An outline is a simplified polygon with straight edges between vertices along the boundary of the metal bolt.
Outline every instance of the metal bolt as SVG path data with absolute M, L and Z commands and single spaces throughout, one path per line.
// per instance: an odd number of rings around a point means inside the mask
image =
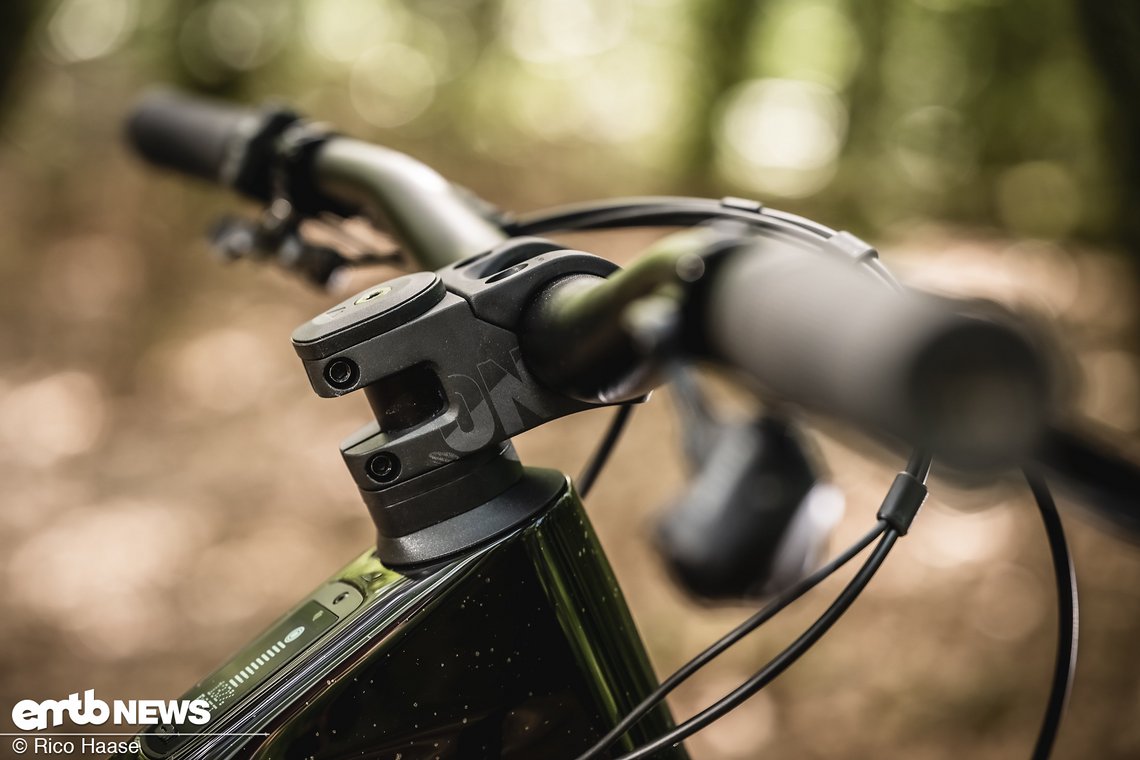
M 368 460 L 366 467 L 367 475 L 380 483 L 388 483 L 396 479 L 400 471 L 400 462 L 396 456 L 388 452 L 380 452 Z
M 392 287 L 386 286 L 367 293 L 359 297 L 354 301 L 354 305 L 358 305 L 378 297 L 386 295 L 392 291 Z
M 328 363 L 325 368 L 324 375 L 329 384 L 338 389 L 345 389 L 354 385 L 359 377 L 359 368 L 352 360 L 344 358 L 337 358 Z

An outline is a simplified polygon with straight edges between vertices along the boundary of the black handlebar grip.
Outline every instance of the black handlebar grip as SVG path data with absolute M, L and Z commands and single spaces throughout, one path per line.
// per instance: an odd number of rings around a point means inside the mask
M 135 107 L 127 122 L 127 134 L 130 143 L 141 156 L 152 164 L 211 181 L 232 185 L 237 175 L 244 145 L 257 131 L 261 118 L 257 111 L 228 104 L 188 97 L 165 91 L 155 91 L 144 96 Z
M 939 298 L 889 286 L 856 261 L 829 250 L 775 239 L 752 241 L 728 256 L 716 269 L 703 299 L 704 341 L 714 356 L 744 371 L 775 396 L 842 417 L 932 449 L 947 463 L 968 469 L 1003 466 L 1024 457 L 1039 440 L 1052 407 L 1052 363 L 1036 337 L 995 307 Z

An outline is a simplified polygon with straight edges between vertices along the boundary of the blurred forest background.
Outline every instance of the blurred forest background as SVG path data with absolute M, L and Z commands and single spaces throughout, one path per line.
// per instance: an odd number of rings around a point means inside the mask
M 362 400 L 322 401 L 313 397 L 287 340 L 290 330 L 332 302 L 279 272 L 220 266 L 207 255 L 201 231 L 234 200 L 212 189 L 143 169 L 121 145 L 121 122 L 138 92 L 157 83 L 251 103 L 277 97 L 352 134 L 407 151 L 502 207 L 521 210 L 598 196 L 669 193 L 749 196 L 871 239 L 909 280 L 932 289 L 989 296 L 1045 316 L 1062 332 L 1081 372 L 1081 412 L 1134 449 L 1140 427 L 1137 273 L 1140 252 L 1140 6 L 1124 0 L 782 0 L 8 0 L 0 5 L 0 680 L 0 725 L 18 698 L 57 698 L 88 687 L 119 699 L 174 697 L 371 541 L 371 525 L 338 456 L 337 442 L 366 418 Z M 978 492 L 942 485 L 881 576 L 827 640 L 770 689 L 690 743 L 696 758 L 1026 756 L 1042 709 L 1053 643 L 1051 583 L 1037 518 L 1016 482 Z M 648 521 L 685 478 L 667 395 L 642 411 L 589 506 L 660 674 L 670 672 L 750 610 L 697 605 L 668 582 L 646 543 Z M 1059 755 L 1072 758 L 1140 757 L 1140 552 L 1068 513 L 1083 596 L 1082 660 Z M 850 506 L 837 543 L 863 532 L 898 463 L 856 440 L 820 434 L 821 446 Z M 809 622 L 833 584 L 676 695 L 675 712 L 686 716 L 732 687 Z M 604 424 L 604 414 L 569 420 L 518 441 L 525 460 L 575 471 Z M 626 261 L 649 237 L 633 234 L 574 242 Z

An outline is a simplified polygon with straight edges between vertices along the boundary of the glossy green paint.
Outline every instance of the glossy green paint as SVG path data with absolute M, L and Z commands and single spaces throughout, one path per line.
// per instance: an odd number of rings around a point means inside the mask
M 267 734 L 242 740 L 244 746 L 209 738 L 195 742 L 171 757 L 204 758 L 240 757 L 261 760 L 331 760 L 335 758 L 488 758 L 573 758 L 599 738 L 657 684 L 619 587 L 577 495 L 568 483 L 552 504 L 525 526 L 485 548 L 433 570 L 406 577 L 384 567 L 370 552 L 356 559 L 330 580 L 349 582 L 364 593 L 365 602 L 288 667 L 295 673 L 313 669 L 314 659 L 339 647 L 344 653 L 302 687 L 299 677 L 288 684 L 286 672 L 214 720 L 211 730 L 241 730 Z M 673 725 L 664 705 L 641 721 L 614 754 L 661 734 Z M 367 631 L 359 624 L 371 611 L 381 613 Z M 659 757 L 687 758 L 683 749 L 673 749 Z M 262 716 L 238 723 L 241 710 Z M 267 708 L 275 698 L 282 707 Z

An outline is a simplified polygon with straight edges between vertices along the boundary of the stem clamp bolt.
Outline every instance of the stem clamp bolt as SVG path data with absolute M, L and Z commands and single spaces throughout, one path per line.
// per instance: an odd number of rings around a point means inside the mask
M 396 456 L 388 452 L 380 452 L 369 459 L 366 465 L 367 474 L 373 479 L 381 483 L 390 483 L 398 477 L 400 470 L 400 462 Z
M 359 368 L 352 360 L 345 358 L 336 358 L 329 362 L 324 369 L 324 375 L 327 382 L 333 387 L 339 390 L 347 389 L 353 386 L 359 378 Z

